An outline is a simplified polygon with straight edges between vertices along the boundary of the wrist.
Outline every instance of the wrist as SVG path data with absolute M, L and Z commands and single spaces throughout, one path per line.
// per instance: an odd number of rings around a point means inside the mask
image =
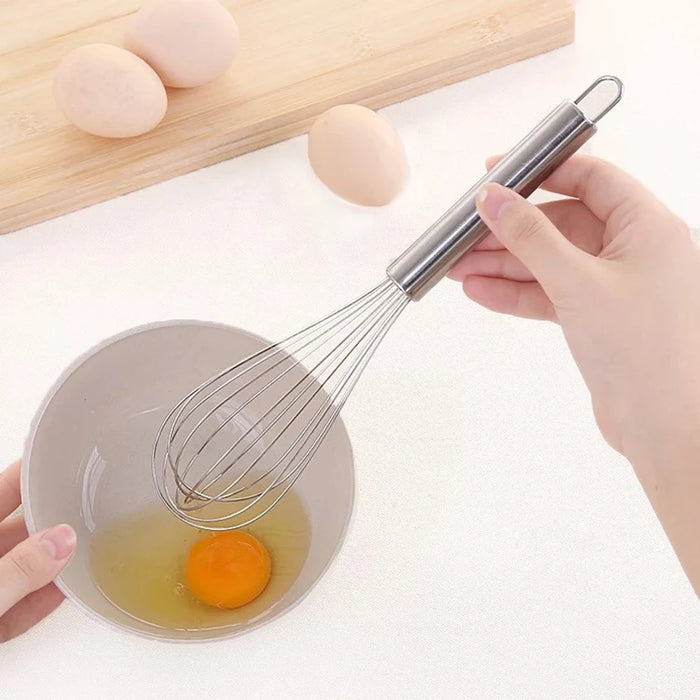
M 677 426 L 636 449 L 628 457 L 643 488 L 696 594 L 700 598 L 700 506 L 700 420 L 691 425 Z
M 700 409 L 685 413 L 682 418 L 672 418 L 667 416 L 662 423 L 646 430 L 644 435 L 637 435 L 635 439 L 628 439 L 626 447 L 623 451 L 639 476 L 646 475 L 662 478 L 672 478 L 675 473 L 682 472 L 689 467 L 695 468 L 696 464 L 700 463 Z

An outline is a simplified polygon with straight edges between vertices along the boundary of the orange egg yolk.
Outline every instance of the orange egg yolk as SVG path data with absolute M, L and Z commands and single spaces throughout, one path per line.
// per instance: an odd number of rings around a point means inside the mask
M 225 531 L 207 535 L 192 546 L 185 562 L 184 573 L 186 582 L 193 595 L 203 602 L 212 606 L 231 609 L 243 606 L 258 597 L 268 584 L 271 574 L 271 560 L 268 552 L 261 542 L 251 535 L 240 531 Z

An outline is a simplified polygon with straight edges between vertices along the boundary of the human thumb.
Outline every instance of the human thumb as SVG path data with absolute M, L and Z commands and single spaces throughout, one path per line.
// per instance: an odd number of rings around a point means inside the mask
M 585 263 L 586 253 L 574 246 L 551 222 L 541 210 L 513 191 L 497 183 L 490 183 L 482 187 L 477 197 L 477 208 L 480 216 L 501 243 L 527 267 L 556 306 L 557 300 L 568 295 L 572 285 L 580 276 Z
M 33 535 L 18 544 L 0 559 L 0 616 L 26 596 L 51 582 L 62 570 L 74 552 L 76 544 L 76 534 L 70 526 L 63 524 Z

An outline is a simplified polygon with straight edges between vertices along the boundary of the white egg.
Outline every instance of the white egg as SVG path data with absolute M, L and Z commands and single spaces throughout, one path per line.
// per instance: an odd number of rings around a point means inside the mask
M 58 105 L 70 122 L 82 130 L 95 135 L 107 137 L 133 137 L 152 130 L 162 119 L 167 109 L 167 96 L 162 82 L 150 66 L 137 56 L 121 48 L 107 44 L 90 44 L 75 49 L 65 56 L 55 72 L 54 91 Z
M 220 76 L 231 64 L 237 52 L 239 35 L 238 28 L 231 14 L 216 0 L 154 0 L 140 9 L 133 17 L 125 35 L 125 47 L 151 64 L 166 86 L 183 88 L 198 86 L 209 82 Z
M 395 130 L 377 113 L 365 107 L 352 104 L 334 106 L 317 118 L 309 132 L 308 155 L 312 168 L 321 181 L 339 196 L 354 203 L 369 206 L 381 206 L 389 203 L 401 192 L 407 180 L 408 168 L 403 146 Z

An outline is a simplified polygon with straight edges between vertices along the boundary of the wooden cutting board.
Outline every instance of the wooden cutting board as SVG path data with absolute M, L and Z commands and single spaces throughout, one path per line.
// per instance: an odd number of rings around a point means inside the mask
M 335 103 L 359 102 L 375 109 L 572 42 L 575 16 L 569 0 L 242 0 L 222 3 L 230 8 L 240 27 L 241 49 L 233 67 L 216 82 L 192 90 L 170 90 L 167 116 L 155 131 L 135 139 L 111 140 L 84 134 L 67 123 L 54 104 L 51 75 L 60 58 L 73 48 L 87 43 L 102 42 L 120 44 L 130 14 L 140 7 L 143 0 L 1 0 L 0 13 L 0 234 L 149 185 L 304 132 L 314 117 Z

